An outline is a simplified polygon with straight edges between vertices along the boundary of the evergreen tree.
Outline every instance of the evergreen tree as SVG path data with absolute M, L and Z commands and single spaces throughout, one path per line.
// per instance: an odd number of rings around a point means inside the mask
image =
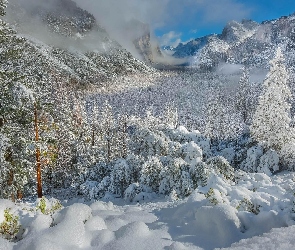
M 221 94 L 221 91 L 219 87 L 214 88 L 216 89 L 211 88 L 209 89 L 208 94 L 208 99 L 206 107 L 207 109 L 207 113 L 205 129 L 205 135 L 209 138 L 210 138 L 212 144 L 215 141 L 221 140 L 225 138 L 226 136 L 226 131 L 228 127 L 227 119 L 228 119 L 226 112 L 227 110 L 226 106 L 224 105 L 223 98 Z
M 264 92 L 260 98 L 258 106 L 254 115 L 252 124 L 250 130 L 252 138 L 261 143 L 265 143 L 267 147 L 272 148 L 276 150 L 280 150 L 284 144 L 288 143 L 292 139 L 294 134 L 292 129 L 290 126 L 290 105 L 288 101 L 291 97 L 291 93 L 289 88 L 287 85 L 288 74 L 284 64 L 284 58 L 280 48 L 278 48 L 274 59 L 270 61 L 271 66 L 270 71 L 267 75 L 264 81 Z
M 6 14 L 5 11 L 5 10 L 7 6 L 7 2 L 8 4 L 7 0 L 0 0 L 0 16 L 4 16 Z
M 238 85 L 239 91 L 237 92 L 236 107 L 241 116 L 241 118 L 243 123 L 247 123 L 248 118 L 249 114 L 249 108 L 250 110 L 248 99 L 248 92 L 250 83 L 249 80 L 249 72 L 247 68 L 245 67 L 244 66 L 242 75 L 239 81 L 239 87 Z

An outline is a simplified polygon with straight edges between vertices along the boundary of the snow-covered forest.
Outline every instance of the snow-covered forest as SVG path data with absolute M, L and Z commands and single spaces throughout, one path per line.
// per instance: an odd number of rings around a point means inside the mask
M 283 39 L 264 57 L 241 61 L 226 54 L 230 46 L 211 37 L 208 44 L 191 59 L 191 66 L 178 67 L 173 70 L 158 70 L 148 63 L 135 58 L 108 35 L 95 21 L 94 17 L 78 8 L 71 0 L 60 1 L 68 5 L 68 11 L 75 10 L 75 16 L 65 15 L 58 18 L 48 13 L 44 14 L 53 43 L 47 43 L 26 27 L 16 21 L 27 14 L 25 8 L 20 13 L 17 1 L 8 6 L 7 0 L 0 0 L 0 222 L 0 249 L 169 249 L 173 250 L 229 248 L 234 249 L 290 249 L 294 248 L 295 216 L 295 175 L 294 86 L 293 51 Z M 93 46 L 92 39 L 100 39 L 100 49 L 85 50 Z M 240 42 L 239 46 L 255 33 L 252 29 Z M 59 45 L 58 39 L 68 39 L 69 47 Z M 17 13 L 14 23 L 10 13 Z

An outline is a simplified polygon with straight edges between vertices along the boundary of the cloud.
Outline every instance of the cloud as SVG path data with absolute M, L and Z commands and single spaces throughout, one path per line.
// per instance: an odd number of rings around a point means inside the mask
M 240 20 L 249 16 L 251 9 L 247 8 L 245 4 L 242 0 L 153 0 L 73 0 L 82 8 L 93 14 L 100 25 L 106 29 L 108 33 L 124 47 L 131 52 L 135 51 L 132 41 L 142 35 L 141 31 L 145 33 L 147 28 L 141 29 L 143 23 L 148 24 L 151 31 L 157 30 L 161 29 L 161 33 L 167 33 L 160 37 L 160 44 L 175 46 L 181 41 L 183 27 L 187 28 L 187 32 L 198 33 L 202 26 L 219 23 L 224 23 L 233 19 Z M 39 4 L 51 6 L 56 4 L 59 0 L 44 0 L 40 1 L 32 0 L 12 0 L 26 3 L 27 9 L 33 9 Z M 177 30 L 179 32 L 172 32 Z
M 174 31 L 170 31 L 159 38 L 160 45 L 163 46 L 161 45 L 176 47 L 181 41 L 181 39 L 182 33 L 178 33 Z
M 240 20 L 248 17 L 251 11 L 242 1 L 232 0 L 151 0 L 75 0 L 79 6 L 92 13 L 101 25 L 116 39 L 122 44 L 130 34 L 126 34 L 126 24 L 132 20 L 138 20 L 149 25 L 151 30 L 159 29 L 172 30 L 179 30 L 180 25 L 190 25 L 193 32 L 195 34 L 201 25 L 207 25 L 230 21 L 231 20 Z M 160 43 L 174 45 L 181 42 L 179 33 L 174 33 L 172 31 L 163 35 L 160 39 Z
M 125 22 L 135 19 L 151 25 L 154 27 L 162 26 L 164 20 L 168 19 L 169 15 L 166 11 L 168 5 L 171 0 L 74 0 L 77 4 L 88 11 L 94 15 L 99 22 L 106 27 L 117 27 L 121 25 Z

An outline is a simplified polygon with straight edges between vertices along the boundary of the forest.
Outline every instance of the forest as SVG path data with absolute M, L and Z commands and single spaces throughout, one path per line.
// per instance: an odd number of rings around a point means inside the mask
M 212 249 L 218 247 L 230 247 L 232 243 L 240 241 L 235 249 L 243 249 L 244 239 L 267 233 L 259 239 L 253 240 L 247 243 L 261 245 L 266 237 L 273 238 L 273 234 L 292 234 L 295 216 L 294 183 L 295 174 L 294 91 L 294 74 L 285 57 L 286 48 L 278 45 L 266 69 L 256 68 L 249 65 L 224 63 L 208 67 L 189 66 L 178 70 L 157 70 L 133 58 L 127 52 L 116 50 L 110 55 L 103 55 L 87 52 L 78 59 L 63 49 L 48 47 L 40 42 L 33 43 L 26 37 L 20 36 L 14 28 L 1 18 L 0 25 L 0 237 L 0 249 L 68 249 L 73 246 L 77 249 L 148 249 L 149 245 L 144 242 L 153 242 L 155 249 Z M 97 60 L 103 61 L 106 65 L 99 76 L 93 64 Z M 5 16 L 6 0 L 0 0 L 0 15 Z M 283 242 L 287 248 L 293 244 L 290 237 Z M 73 63 L 75 74 L 70 74 L 69 63 Z M 88 72 L 77 66 L 85 64 Z M 288 231 L 276 231 L 271 228 L 281 228 Z M 135 235 L 138 241 L 129 242 Z M 216 239 L 210 237 L 213 231 Z

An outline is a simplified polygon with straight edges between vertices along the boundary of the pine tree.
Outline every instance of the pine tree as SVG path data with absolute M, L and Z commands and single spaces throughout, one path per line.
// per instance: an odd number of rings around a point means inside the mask
M 7 6 L 7 2 L 8 4 L 7 0 L 0 0 L 0 16 L 4 16 L 6 14 L 5 11 L 5 10 Z
M 249 84 L 250 86 L 249 77 L 249 72 L 247 68 L 245 67 L 244 66 L 242 75 L 239 81 L 239 90 L 237 94 L 237 96 L 236 107 L 241 116 L 242 121 L 243 123 L 247 123 L 248 118 L 249 114 L 249 107 L 247 98 L 248 96 Z
M 206 124 L 205 129 L 205 135 L 209 138 L 210 138 L 212 144 L 215 141 L 221 140 L 225 138 L 226 130 L 228 126 L 227 122 L 226 111 L 227 111 L 222 99 L 221 91 L 219 87 L 218 87 L 214 89 L 210 88 L 208 92 L 207 110 Z
M 288 143 L 294 136 L 293 130 L 290 126 L 290 105 L 288 101 L 291 97 L 291 93 L 289 88 L 287 85 L 288 74 L 284 64 L 284 58 L 280 48 L 278 48 L 274 59 L 270 61 L 270 71 L 267 75 L 264 81 L 264 91 L 261 97 L 260 97 L 258 106 L 254 115 L 252 124 L 250 130 L 252 138 L 261 143 L 265 143 L 268 148 L 272 148 L 276 150 L 280 150 L 284 144 Z
M 105 161 L 109 163 L 110 161 L 115 159 L 116 158 L 117 148 L 117 143 L 116 138 L 117 140 L 116 133 L 117 133 L 116 128 L 116 121 L 115 121 L 112 108 L 108 102 L 105 102 L 103 109 L 101 113 L 100 133 L 100 137 L 103 145 L 102 145 L 104 156 Z

